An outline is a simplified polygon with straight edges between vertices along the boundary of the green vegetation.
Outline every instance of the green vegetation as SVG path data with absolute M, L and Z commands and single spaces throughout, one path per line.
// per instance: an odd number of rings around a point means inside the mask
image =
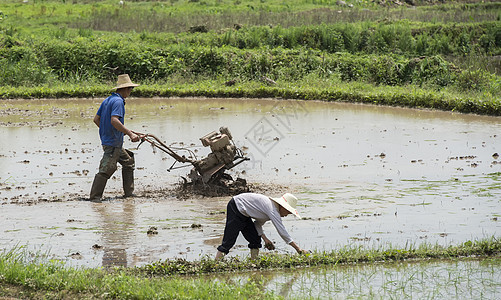
M 169 260 L 148 265 L 137 269 L 141 273 L 153 275 L 194 274 L 237 271 L 306 267 L 358 263 L 390 262 L 407 260 L 432 259 L 448 259 L 466 257 L 478 257 L 499 256 L 501 252 L 501 241 L 494 238 L 476 241 L 468 241 L 460 245 L 444 247 L 437 245 L 422 244 L 417 247 L 411 246 L 404 249 L 387 248 L 371 249 L 365 249 L 361 247 L 352 247 L 348 246 L 344 248 L 327 252 L 316 252 L 306 255 L 278 255 L 273 254 L 261 255 L 255 260 L 246 259 L 242 260 L 238 257 L 217 261 L 210 258 L 204 258 L 199 261 L 190 262 L 183 259 Z
M 235 285 L 206 281 L 201 279 L 181 277 L 151 278 L 131 275 L 128 270 L 119 268 L 111 270 L 97 269 L 85 269 L 67 268 L 61 263 L 53 260 L 44 262 L 40 259 L 32 259 L 31 255 L 18 250 L 0 254 L 0 298 L 4 296 L 13 296 L 17 298 L 44 299 L 72 299 L 76 298 L 95 299 L 99 298 L 120 299 L 233 299 L 237 296 L 247 299 L 272 299 L 276 297 L 261 290 L 255 283 L 251 282 L 241 285 Z
M 338 266 L 359 263 L 391 262 L 409 260 L 416 262 L 420 260 L 439 259 L 459 259 L 469 257 L 483 258 L 490 257 L 499 257 L 501 250 L 501 242 L 495 238 L 476 241 L 468 241 L 456 246 L 422 245 L 415 248 L 411 246 L 401 249 L 392 248 L 366 249 L 359 247 L 348 247 L 328 252 L 315 252 L 308 255 L 261 255 L 257 260 L 230 258 L 217 261 L 207 257 L 191 262 L 181 259 L 164 261 L 137 268 L 93 269 L 81 269 L 69 268 L 54 260 L 47 261 L 40 257 L 35 257 L 18 249 L 0 254 L 0 296 L 10 296 L 14 295 L 32 298 L 71 298 L 77 295 L 81 298 L 121 298 L 144 299 L 148 298 L 203 299 L 233 299 L 237 295 L 244 298 L 261 299 L 276 298 L 273 294 L 265 293 L 256 282 L 250 281 L 243 283 L 223 283 L 197 277 L 184 277 L 180 275 L 222 272 L 247 272 L 251 270 L 258 270 L 321 266 Z
M 190 0 L 146 1 L 126 0 L 123 5 L 114 0 L 3 0 L 0 9 L 0 99 L 27 98 L 103 97 L 109 94 L 118 74 L 126 73 L 143 85 L 135 89 L 133 96 L 152 97 L 179 97 L 190 96 L 239 98 L 244 97 L 338 101 L 436 109 L 501 116 L 501 3 L 494 1 L 458 1 L 316 0 Z M 31 254 L 14 250 L 0 254 L 0 296 L 27 298 L 195 298 L 199 299 L 276 298 L 253 282 L 238 284 L 211 281 L 185 275 L 277 269 L 410 260 L 500 257 L 501 242 L 495 238 L 470 242 L 455 246 L 422 245 L 400 249 L 391 248 L 369 249 L 348 246 L 343 249 L 312 253 L 306 256 L 268 254 L 253 261 L 236 257 L 218 261 L 206 257 L 197 262 L 175 259 L 150 264 L 139 268 L 95 269 L 68 268 L 58 261 L 33 259 Z
M 0 98 L 102 97 L 108 94 L 118 73 L 129 73 L 133 80 L 144 84 L 134 92 L 134 96 L 275 97 L 295 99 L 359 102 L 374 104 L 429 108 L 500 116 L 501 71 L 501 4 L 496 2 L 463 3 L 451 1 L 431 6 L 427 2 L 409 1 L 405 3 L 360 1 L 318 1 L 314 0 L 278 1 L 219 0 L 215 1 L 126 1 L 123 6 L 114 1 L 92 1 L 36 0 L 27 2 L 5 1 L 0 11 Z

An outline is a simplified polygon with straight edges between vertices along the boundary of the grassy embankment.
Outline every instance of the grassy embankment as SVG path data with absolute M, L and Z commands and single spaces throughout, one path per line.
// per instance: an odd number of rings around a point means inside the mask
M 258 4 L 253 1 L 206 1 L 128 2 L 122 8 L 114 1 L 89 1 L 73 4 L 63 1 L 47 0 L 25 4 L 9 0 L 1 9 L 0 34 L 0 98 L 105 97 L 118 74 L 125 72 L 143 85 L 134 91 L 134 96 L 270 97 L 295 99 L 358 102 L 373 104 L 428 108 L 493 115 L 501 115 L 501 59 L 501 4 L 493 2 L 459 3 L 449 1 L 440 5 L 378 5 L 371 2 L 346 2 L 354 6 L 339 5 L 334 1 L 263 1 Z
M 207 257 L 199 261 L 169 260 L 148 265 L 140 268 L 92 269 L 81 269 L 69 268 L 56 261 L 44 261 L 40 259 L 33 259 L 31 255 L 18 250 L 0 254 L 0 296 L 19 296 L 31 298 L 72 298 L 77 296 L 81 298 L 119 298 L 146 299 L 150 298 L 187 299 L 235 299 L 233 297 L 262 299 L 275 298 L 273 294 L 263 292 L 258 283 L 250 281 L 244 284 L 215 282 L 209 279 L 205 280 L 195 276 L 180 276 L 184 275 L 199 275 L 204 273 L 245 271 L 319 266 L 357 263 L 390 262 L 406 260 L 453 259 L 499 257 L 501 252 L 501 242 L 494 238 L 475 241 L 470 241 L 454 246 L 423 245 L 401 249 L 392 248 L 366 249 L 359 247 L 349 247 L 328 252 L 317 252 L 307 255 L 262 255 L 256 260 L 234 258 L 217 261 Z

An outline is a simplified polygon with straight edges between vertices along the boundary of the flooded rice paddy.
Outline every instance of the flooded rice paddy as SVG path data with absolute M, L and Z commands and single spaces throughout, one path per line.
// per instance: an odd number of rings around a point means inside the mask
M 302 248 L 322 251 L 349 245 L 402 247 L 424 243 L 447 245 L 500 235 L 501 225 L 501 158 L 501 118 L 458 114 L 454 113 L 349 104 L 262 99 L 145 99 L 131 98 L 126 104 L 126 126 L 136 131 L 155 134 L 169 145 L 189 148 L 202 158 L 210 151 L 202 146 L 198 138 L 224 125 L 229 128 L 236 144 L 252 159 L 231 170 L 230 175 L 247 179 L 253 191 L 276 196 L 288 190 L 300 198 L 298 210 L 304 218 L 299 221 L 290 216 L 283 220 L 291 235 Z M 222 237 L 226 205 L 230 197 L 178 196 L 177 187 L 190 168 L 165 171 L 175 162 L 171 157 L 144 144 L 139 149 L 126 138 L 125 147 L 134 151 L 136 159 L 136 198 L 121 199 L 121 172 L 117 171 L 106 187 L 104 203 L 82 201 L 88 194 L 102 154 L 97 128 L 92 119 L 102 99 L 60 99 L 56 100 L 22 100 L 2 101 L 0 105 L 0 132 L 2 139 L 0 158 L 0 244 L 4 250 L 21 246 L 31 250 L 45 252 L 72 265 L 92 267 L 111 265 L 138 266 L 164 259 L 179 257 L 194 260 L 206 255 L 214 255 Z M 270 223 L 265 228 L 280 253 L 293 252 L 280 238 Z M 229 255 L 247 256 L 249 252 L 242 237 Z
M 501 292 L 501 274 L 499 270 L 501 259 L 489 259 L 480 261 L 472 259 L 471 260 L 451 261 L 399 262 L 395 263 L 344 265 L 332 267 L 327 266 L 308 269 L 297 269 L 280 272 L 273 271 L 242 274 L 219 275 L 213 280 L 237 284 L 252 282 L 266 290 L 271 291 L 287 299 L 434 299 L 498 299 Z

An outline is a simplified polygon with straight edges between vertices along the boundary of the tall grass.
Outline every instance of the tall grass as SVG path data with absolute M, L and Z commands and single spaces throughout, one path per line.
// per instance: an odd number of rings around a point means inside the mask
M 197 4 L 193 3 L 189 7 L 182 0 L 170 5 L 153 5 L 153 15 L 149 7 L 142 7 L 138 5 L 130 5 L 121 9 L 117 7 L 103 7 L 94 10 L 86 18 L 72 22 L 71 27 L 77 27 L 92 28 L 96 30 L 117 31 L 127 32 L 133 30 L 138 31 L 171 32 L 178 33 L 188 31 L 192 26 L 203 25 L 209 29 L 217 31 L 232 27 L 236 24 L 250 26 L 279 25 L 286 28 L 296 26 L 306 26 L 339 23 L 355 23 L 361 20 L 371 21 L 386 20 L 391 21 L 405 19 L 412 21 L 440 23 L 461 22 L 482 22 L 498 20 L 501 7 L 498 3 L 463 4 L 459 10 L 457 5 L 447 5 L 444 9 L 433 7 L 414 7 L 408 6 L 380 9 L 371 2 L 348 1 L 353 7 L 338 4 L 337 1 L 288 1 L 267 1 L 256 4 L 256 1 L 220 1 L 220 5 L 207 1 L 201 1 Z M 149 22 L 142 21 L 149 18 Z
M 208 282 L 200 279 L 175 277 L 154 279 L 134 276 L 122 269 L 109 270 L 99 269 L 83 269 L 67 268 L 61 263 L 53 260 L 33 259 L 26 261 L 31 255 L 18 249 L 0 254 L 0 285 L 8 284 L 21 288 L 21 292 L 16 292 L 13 296 L 25 295 L 29 298 L 76 298 L 143 299 L 234 299 L 238 297 L 253 299 L 272 299 L 277 298 L 270 293 L 264 292 L 251 282 L 243 285 L 234 285 Z M 0 289 L 0 297 L 5 292 Z
M 356 80 L 385 85 L 415 84 L 420 85 L 427 83 L 437 86 L 452 86 L 457 83 L 462 70 L 448 62 L 424 44 L 428 43 L 417 38 L 415 48 L 401 55 L 389 55 L 383 50 L 399 45 L 399 40 L 389 38 L 397 36 L 394 29 L 383 29 L 378 38 L 371 34 L 364 43 L 364 32 L 337 32 L 332 28 L 324 26 L 317 28 L 274 29 L 270 31 L 260 28 L 251 28 L 243 33 L 234 33 L 234 36 L 211 36 L 209 40 L 226 40 L 230 45 L 204 45 L 203 38 L 186 37 L 187 43 L 163 44 L 156 41 L 148 43 L 147 37 L 140 35 L 129 35 L 125 41 L 123 36 L 73 37 L 66 39 L 49 39 L 24 41 L 20 40 L 14 45 L 0 48 L 0 63 L 10 67 L 20 75 L 24 72 L 23 63 L 30 65 L 33 71 L 25 74 L 27 78 L 13 81 L 11 74 L 5 71 L 0 81 L 4 85 L 24 85 L 28 82 L 38 84 L 50 81 L 55 75 L 60 80 L 66 81 L 70 79 L 77 81 L 87 78 L 95 78 L 99 80 L 110 80 L 119 72 L 132 73 L 137 80 L 159 80 L 176 73 L 199 75 L 210 77 L 224 76 L 230 79 L 235 78 L 250 80 L 266 76 L 275 80 L 286 79 L 296 80 L 313 73 L 324 75 L 338 74 L 342 80 Z M 483 88 L 489 88 L 491 75 L 483 69 L 478 68 L 476 81 L 484 81 Z M 345 39 L 353 42 L 348 47 L 358 49 L 363 53 L 351 54 L 345 50 L 344 35 L 351 35 Z M 458 51 L 464 51 L 459 40 L 457 46 L 449 42 Z M 353 36 L 360 36 L 358 43 L 353 41 Z M 495 47 L 493 51 L 501 51 L 501 44 Z M 459 87 L 466 90 L 469 84 Z M 469 66 L 470 71 L 475 70 L 475 66 Z M 324 38 L 322 34 L 332 34 Z M 421 50 L 425 57 L 419 56 Z M 271 43 L 273 47 L 262 43 Z

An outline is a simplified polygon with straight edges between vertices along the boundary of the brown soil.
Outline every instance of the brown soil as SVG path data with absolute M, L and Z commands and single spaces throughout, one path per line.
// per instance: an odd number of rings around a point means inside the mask
M 229 196 L 251 191 L 250 187 L 245 179 L 241 178 L 234 180 L 230 177 L 228 178 L 223 178 L 217 181 L 212 183 L 192 182 L 184 182 L 178 185 L 177 192 L 177 197 L 183 199 L 189 198 L 194 195 L 209 197 Z
M 201 196 L 206 197 L 216 197 L 233 196 L 241 193 L 250 192 L 259 193 L 268 195 L 282 194 L 290 190 L 288 187 L 275 184 L 248 183 L 246 179 L 240 178 L 234 179 L 236 180 L 223 179 L 215 183 L 209 183 L 205 184 L 200 182 L 187 182 L 183 180 L 179 182 L 172 188 L 167 188 L 159 190 L 152 189 L 143 191 L 138 197 L 153 198 L 157 198 L 163 195 L 168 195 L 181 200 L 197 198 Z

